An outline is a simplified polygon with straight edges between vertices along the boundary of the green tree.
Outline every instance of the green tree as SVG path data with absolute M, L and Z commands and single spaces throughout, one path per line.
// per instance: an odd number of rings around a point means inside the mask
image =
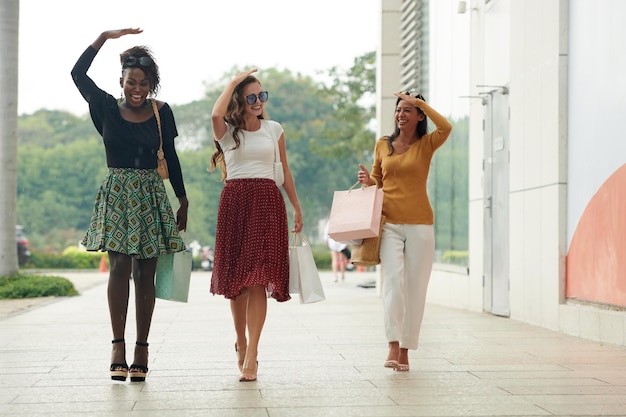
M 62 144 L 69 144 L 75 141 L 80 141 L 91 138 L 100 140 L 99 136 L 88 116 L 79 117 L 65 111 L 45 110 L 39 110 L 33 114 L 21 116 L 19 120 L 19 129 L 20 145 L 26 145 L 35 144 L 40 147 L 45 148 L 50 148 Z
M 375 69 L 373 52 L 355 59 L 353 67 L 347 70 L 332 68 L 323 76 L 324 82 L 286 70 L 266 69 L 259 70 L 259 78 L 271 96 L 266 108 L 268 116 L 284 126 L 289 165 L 294 176 L 304 216 L 306 234 L 314 240 L 318 233 L 318 221 L 328 216 L 334 191 L 347 188 L 355 182 L 359 162 L 371 163 L 375 135 L 371 128 L 374 116 Z M 79 117 L 60 111 L 43 110 L 30 115 L 21 116 L 19 120 L 19 153 L 18 218 L 26 227 L 35 249 L 52 250 L 75 244 L 82 237 L 90 219 L 95 195 L 107 171 L 103 145 L 88 116 Z M 204 99 L 179 106 L 172 106 L 178 127 L 177 147 L 190 203 L 188 229 L 184 236 L 186 241 L 198 240 L 203 245 L 213 245 L 218 203 L 223 184 L 219 172 L 207 172 L 214 148 L 210 116 L 213 104 L 226 83 L 240 68 L 234 68 L 220 81 L 207 87 Z M 166 184 L 174 209 L 177 203 L 170 186 Z
M 327 158 L 336 159 L 358 159 L 366 155 L 371 154 L 375 138 L 371 126 L 375 118 L 376 69 L 375 55 L 373 51 L 355 59 L 354 64 L 347 72 L 335 67 L 328 72 L 332 82 L 321 90 L 321 94 L 329 100 L 333 106 L 332 117 L 319 133 L 318 137 L 314 138 L 314 144 L 316 151 Z

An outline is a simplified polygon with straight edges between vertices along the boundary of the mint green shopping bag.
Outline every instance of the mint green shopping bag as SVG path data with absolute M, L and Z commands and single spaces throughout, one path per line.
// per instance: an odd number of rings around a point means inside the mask
M 192 252 L 187 250 L 179 252 L 162 255 L 159 256 L 156 271 L 155 296 L 162 299 L 181 302 L 187 302 L 188 298 L 191 272 L 192 268 Z

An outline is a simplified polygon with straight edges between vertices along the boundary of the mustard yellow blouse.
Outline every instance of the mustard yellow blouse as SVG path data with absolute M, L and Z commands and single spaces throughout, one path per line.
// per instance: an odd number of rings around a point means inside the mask
M 385 221 L 394 224 L 434 224 L 434 216 L 427 192 L 427 180 L 431 161 L 435 151 L 445 142 L 451 133 L 452 127 L 448 120 L 423 101 L 416 100 L 415 105 L 420 108 L 435 125 L 436 129 L 412 144 L 405 153 L 389 155 L 388 137 L 381 138 L 376 142 L 374 161 L 370 176 L 370 184 L 375 184 L 384 191 L 383 209 L 382 213 L 386 217 Z

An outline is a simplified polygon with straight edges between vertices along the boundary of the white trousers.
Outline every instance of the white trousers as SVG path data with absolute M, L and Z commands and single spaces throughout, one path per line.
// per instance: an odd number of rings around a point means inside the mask
M 418 347 L 419 335 L 424 313 L 428 284 L 432 269 L 435 247 L 434 226 L 430 225 L 398 224 L 385 223 L 382 231 L 380 254 L 383 285 L 382 297 L 384 308 L 384 317 L 386 336 L 389 342 L 398 341 L 401 348 L 414 349 Z

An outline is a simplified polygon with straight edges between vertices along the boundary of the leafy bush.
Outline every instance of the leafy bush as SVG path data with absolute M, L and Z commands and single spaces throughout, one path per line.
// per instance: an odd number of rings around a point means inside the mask
M 29 261 L 24 267 L 28 268 L 63 269 L 98 269 L 102 256 L 105 256 L 108 264 L 108 258 L 103 252 L 89 252 L 73 247 L 69 247 L 64 250 L 62 254 L 44 253 L 33 251 Z
M 315 245 L 317 246 L 312 246 L 312 250 L 315 262 L 318 270 L 327 270 L 331 269 L 331 257 L 330 253 L 328 249 L 324 244 L 324 246 L 320 245 Z
M 7 277 L 0 278 L 0 299 L 12 299 L 31 298 L 49 296 L 72 296 L 78 294 L 73 284 L 65 278 L 53 276 L 38 275 L 30 274 L 17 274 Z
M 79 249 L 75 247 L 69 247 L 64 250 L 62 254 L 32 252 L 30 260 L 23 268 L 54 269 L 99 269 L 101 259 L 104 255 L 108 266 L 108 257 L 106 253 L 98 252 L 90 252 Z M 327 270 L 331 268 L 331 257 L 328 248 L 324 245 L 313 245 L 312 250 L 316 265 L 319 270 Z M 200 269 L 200 257 L 194 258 L 194 269 Z
M 468 265 L 469 257 L 469 251 L 451 250 L 444 252 L 441 258 L 441 262 L 444 263 L 458 265 Z
M 104 256 L 108 266 L 108 255 L 104 252 L 97 252 L 81 250 L 74 246 L 72 246 L 65 249 L 62 254 L 65 257 L 72 259 L 72 263 L 75 265 L 74 268 L 83 269 L 89 269 L 98 268 L 102 257 Z

